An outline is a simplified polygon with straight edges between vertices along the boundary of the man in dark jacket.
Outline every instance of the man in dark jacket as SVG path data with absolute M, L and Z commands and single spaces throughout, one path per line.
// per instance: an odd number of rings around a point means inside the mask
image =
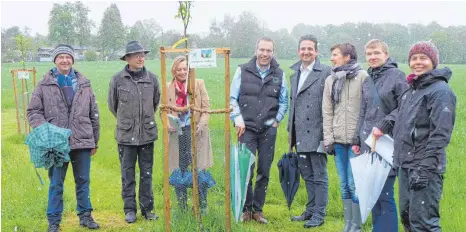
M 366 152 L 370 152 L 371 148 L 363 142 L 371 134 L 373 127 L 382 128 L 386 120 L 393 120 L 396 116 L 400 96 L 409 88 L 405 75 L 398 67 L 396 62 L 390 58 L 387 44 L 382 41 L 377 39 L 372 39 L 365 46 L 365 53 L 369 68 L 368 72 L 369 76 L 363 83 L 360 113 L 356 132 L 353 143 L 353 151 L 357 154 Z M 372 223 L 374 232 L 398 232 L 398 227 L 396 205 L 394 197 L 394 185 L 396 178 L 396 172 L 392 170 L 387 179 L 380 195 L 372 210 Z
M 248 187 L 246 199 L 241 220 L 245 222 L 253 219 L 262 224 L 266 224 L 267 222 L 262 213 L 262 208 L 265 202 L 267 187 L 269 180 L 270 168 L 274 157 L 274 153 L 277 130 L 280 122 L 283 119 L 288 107 L 288 100 L 285 74 L 279 67 L 279 65 L 273 56 L 274 46 L 273 40 L 266 37 L 262 37 L 257 41 L 256 48 L 256 55 L 247 63 L 241 65 L 237 69 L 230 88 L 230 106 L 232 109 L 230 116 L 234 122 L 238 138 L 241 142 L 245 143 L 254 155 L 258 150 L 257 174 L 254 193 L 252 187 L 252 183 L 254 168 L 253 164 L 251 168 L 251 176 Z
M 295 147 L 298 156 L 298 165 L 301 175 L 305 182 L 308 199 L 306 206 L 306 210 L 299 216 L 295 216 L 290 219 L 293 221 L 307 221 L 304 225 L 305 228 L 319 226 L 324 223 L 325 210 L 328 203 L 328 186 L 327 163 L 327 157 L 321 144 L 323 140 L 322 103 L 323 92 L 325 84 L 325 80 L 330 74 L 332 69 L 328 66 L 320 63 L 317 57 L 318 53 L 317 46 L 317 38 L 312 35 L 305 35 L 300 38 L 298 46 L 298 54 L 301 60 L 290 67 L 294 72 L 291 77 L 291 89 L 290 98 L 291 104 L 288 125 L 290 147 Z
M 122 183 L 122 196 L 124 203 L 125 220 L 129 223 L 135 222 L 137 209 L 135 188 L 136 184 L 135 175 L 135 171 L 136 161 L 139 161 L 140 176 L 139 191 L 139 204 L 143 217 L 148 220 L 155 220 L 159 217 L 152 211 L 154 207 L 152 185 L 152 175 L 154 142 L 157 138 L 157 128 L 154 116 L 160 99 L 160 86 L 156 75 L 146 69 L 144 65 L 145 54 L 149 52 L 142 47 L 138 41 L 130 41 L 126 47 L 126 54 L 120 58 L 128 63 L 122 70 L 113 76 L 110 84 L 108 96 L 108 105 L 111 112 L 117 119 L 117 125 L 115 133 L 115 137 L 118 143 L 119 157 L 121 165 Z
M 90 229 L 98 229 L 99 225 L 94 220 L 91 214 L 92 208 L 89 189 L 90 177 L 90 166 L 91 158 L 96 152 L 99 139 L 99 113 L 95 97 L 89 81 L 83 74 L 72 68 L 74 61 L 74 49 L 68 44 L 59 44 L 54 48 L 53 56 L 56 67 L 47 72 L 34 91 L 27 110 L 27 116 L 30 125 L 35 128 L 47 122 L 59 127 L 70 129 L 72 133 L 69 139 L 69 144 L 71 149 L 70 156 L 76 186 L 77 208 L 80 224 Z M 49 175 L 50 181 L 47 214 L 49 232 L 59 231 L 59 225 L 61 221 L 63 210 L 63 186 L 69 162 L 65 162 L 62 167 L 53 167 L 49 169 Z
M 449 68 L 438 69 L 439 58 L 438 51 L 433 43 L 421 41 L 413 45 L 409 52 L 409 63 L 412 73 L 407 78 L 410 88 L 402 96 L 395 120 L 386 120 L 382 125 L 380 134 L 387 133 L 393 128 L 394 142 L 394 165 L 399 168 L 399 202 L 401 221 L 406 231 L 441 231 L 440 222 L 439 205 L 443 187 L 443 175 L 446 169 L 446 149 L 449 143 L 454 126 L 456 109 L 456 97 L 448 84 L 452 73 Z

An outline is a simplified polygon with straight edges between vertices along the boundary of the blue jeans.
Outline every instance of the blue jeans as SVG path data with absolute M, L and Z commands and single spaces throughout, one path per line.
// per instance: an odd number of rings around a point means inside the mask
M 350 162 L 350 158 L 356 157 L 355 156 L 351 149 L 351 145 L 347 144 L 334 144 L 335 153 L 335 161 L 336 167 L 340 182 L 340 187 L 342 199 L 352 199 L 353 203 L 359 203 L 358 199 L 355 192 L 355 185 L 354 181 Z
M 83 213 L 92 211 L 89 188 L 90 178 L 90 149 L 84 149 L 82 150 L 73 150 L 70 152 L 71 164 L 73 168 L 73 173 L 75 181 L 77 204 L 76 210 L 80 216 Z M 68 161 L 61 167 L 53 167 L 49 169 L 49 174 L 50 182 L 48 200 L 47 215 L 49 224 L 60 224 L 63 211 L 63 192 L 64 182 L 69 163 Z
M 373 232 L 397 232 L 398 230 L 397 212 L 396 205 L 394 197 L 394 184 L 397 176 L 388 176 L 382 191 L 377 201 L 372 210 L 372 216 Z

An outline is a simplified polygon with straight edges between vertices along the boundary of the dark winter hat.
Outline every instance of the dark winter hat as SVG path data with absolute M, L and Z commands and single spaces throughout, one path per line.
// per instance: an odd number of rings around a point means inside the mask
M 435 69 L 439 63 L 439 52 L 436 46 L 430 41 L 420 41 L 411 46 L 409 53 L 408 62 L 411 59 L 412 55 L 422 53 L 420 54 L 424 54 L 430 58 L 433 64 L 433 68 Z
M 53 62 L 55 63 L 56 57 L 61 54 L 67 54 L 71 56 L 74 64 L 75 57 L 74 50 L 72 46 L 67 44 L 60 44 L 56 46 L 52 53 L 53 58 Z
M 136 53 L 143 52 L 146 54 L 150 52 L 149 50 L 145 50 L 141 44 L 137 41 L 130 41 L 126 46 L 126 50 L 125 55 L 124 55 L 119 59 L 124 60 L 127 55 Z

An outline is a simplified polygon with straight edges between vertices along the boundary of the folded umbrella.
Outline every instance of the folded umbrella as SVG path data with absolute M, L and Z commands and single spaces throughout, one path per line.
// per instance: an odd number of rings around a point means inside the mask
M 239 221 L 245 203 L 247 190 L 251 174 L 250 171 L 251 166 L 255 161 L 255 157 L 253 153 L 247 148 L 245 144 L 241 143 L 237 145 L 231 145 L 230 166 L 230 182 L 231 206 L 236 223 Z
M 31 161 L 35 166 L 37 168 L 43 168 L 48 169 L 52 167 L 61 167 L 64 162 L 70 162 L 70 156 L 69 158 L 70 148 L 68 140 L 71 134 L 71 130 L 65 128 L 61 128 L 49 123 L 44 123 L 33 130 L 27 137 L 25 141 L 29 148 Z
M 277 164 L 279 171 L 279 180 L 284 194 L 287 201 L 288 208 L 290 209 L 293 200 L 299 187 L 300 177 L 298 166 L 298 158 L 297 154 L 293 152 L 288 153 L 284 154 Z

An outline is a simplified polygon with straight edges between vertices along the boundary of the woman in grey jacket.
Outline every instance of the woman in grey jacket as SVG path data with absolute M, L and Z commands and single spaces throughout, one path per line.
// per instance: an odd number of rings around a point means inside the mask
M 356 154 L 370 152 L 370 148 L 364 142 L 372 131 L 373 127 L 384 128 L 384 120 L 393 120 L 396 115 L 398 104 L 398 99 L 409 87 L 404 74 L 401 70 L 397 68 L 397 63 L 390 59 L 387 44 L 382 41 L 377 39 L 372 39 L 365 46 L 365 53 L 367 62 L 370 68 L 368 69 L 369 76 L 363 83 L 360 113 L 356 133 L 354 137 L 352 150 Z M 372 210 L 372 223 L 374 232 L 394 232 L 398 231 L 398 225 L 396 207 L 394 196 L 394 185 L 396 178 L 395 171 L 392 169 L 380 195 Z

